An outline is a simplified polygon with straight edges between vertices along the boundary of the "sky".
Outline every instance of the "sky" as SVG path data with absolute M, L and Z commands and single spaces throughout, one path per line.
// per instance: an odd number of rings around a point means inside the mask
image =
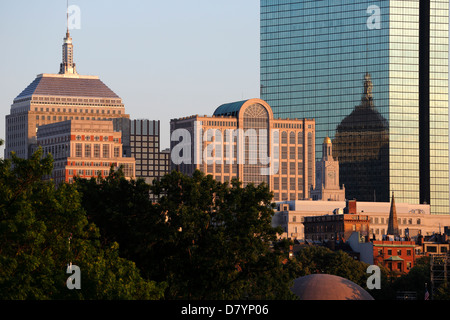
M 222 104 L 252 98 L 259 98 L 259 0 L 167 0 L 163 1 L 147 0 L 69 0 L 69 6 L 74 5 L 80 9 L 79 29 L 70 30 L 74 45 L 74 60 L 79 74 L 99 76 L 102 81 L 123 99 L 126 111 L 132 119 L 161 120 L 161 149 L 168 148 L 170 143 L 170 119 L 199 114 L 212 115 L 215 109 Z M 0 0 L 0 139 L 5 139 L 5 118 L 15 97 L 41 73 L 58 73 L 62 57 L 62 45 L 66 30 L 66 0 Z M 0 157 L 3 157 L 3 147 L 0 151 Z

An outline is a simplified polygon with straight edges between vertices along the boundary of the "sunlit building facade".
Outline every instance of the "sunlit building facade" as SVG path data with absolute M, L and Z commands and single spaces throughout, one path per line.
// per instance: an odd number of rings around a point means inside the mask
M 275 116 L 286 118 L 314 118 L 316 122 L 316 140 L 319 144 L 327 135 L 332 139 L 335 153 L 342 165 L 354 168 L 353 178 L 345 180 L 348 169 L 341 170 L 341 182 L 345 185 L 348 199 L 356 198 L 361 201 L 376 201 L 389 202 L 391 193 L 395 192 L 397 200 L 406 203 L 430 203 L 432 214 L 449 214 L 448 101 L 448 30 L 449 2 L 445 0 L 367 0 L 317 1 L 281 0 L 275 1 L 261 0 L 261 97 L 271 105 Z M 358 185 L 358 181 L 372 179 L 377 175 L 381 177 L 372 184 Z M 364 159 L 358 159 L 358 149 L 365 153 Z M 364 107 L 353 116 L 349 116 L 359 107 Z M 358 179 L 358 172 L 365 175 L 365 179 Z M 369 78 L 371 91 L 366 91 Z M 350 135 L 350 140 L 341 139 Z M 378 145 L 378 152 L 372 149 Z
M 135 179 L 135 159 L 131 157 L 124 157 L 122 151 L 121 132 L 114 131 L 113 125 L 112 121 L 95 121 L 69 120 L 46 125 L 39 126 L 37 134 L 37 145 L 43 149 L 43 155 L 51 154 L 53 158 L 53 170 L 50 176 L 45 178 L 52 179 L 56 185 L 66 182 L 72 183 L 75 177 L 83 178 L 87 179 L 100 177 L 104 178 L 109 175 L 111 168 L 115 170 L 121 167 L 124 175 L 126 179 Z
M 264 183 L 268 185 L 274 194 L 274 201 L 310 199 L 310 191 L 315 185 L 315 123 L 313 119 L 277 119 L 273 117 L 272 109 L 266 102 L 260 99 L 249 99 L 219 106 L 212 116 L 197 115 L 171 120 L 171 153 L 172 169 L 191 175 L 196 170 L 200 170 L 221 182 L 229 182 L 233 179 L 238 179 L 245 186 L 251 183 L 257 185 Z
M 130 118 L 125 112 L 125 108 L 121 98 L 100 80 L 98 76 L 80 75 L 76 70 L 73 60 L 73 48 L 72 39 L 67 31 L 63 46 L 63 60 L 58 74 L 39 74 L 14 100 L 10 110 L 10 114 L 6 116 L 5 158 L 9 158 L 12 151 L 22 158 L 29 158 L 35 150 L 37 145 L 37 131 L 39 126 L 65 121 L 74 120 L 92 121 L 103 120 L 110 120 L 116 118 Z

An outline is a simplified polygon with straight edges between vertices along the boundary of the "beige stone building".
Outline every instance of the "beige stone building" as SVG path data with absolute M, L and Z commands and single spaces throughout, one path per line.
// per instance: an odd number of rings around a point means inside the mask
M 69 120 L 103 120 L 123 117 L 129 118 L 125 111 L 122 99 L 108 87 L 96 76 L 84 76 L 77 73 L 73 59 L 73 43 L 68 31 L 63 43 L 63 61 L 60 65 L 60 74 L 39 74 L 14 100 L 10 110 L 10 114 L 6 116 L 5 158 L 9 158 L 12 151 L 22 158 L 29 158 L 37 146 L 36 134 L 39 126 Z
M 269 185 L 274 194 L 275 201 L 286 200 L 295 200 L 309 198 L 311 189 L 315 183 L 315 121 L 311 119 L 274 119 L 271 107 L 264 101 L 260 99 L 252 99 L 233 103 L 225 104 L 217 108 L 212 116 L 201 116 L 197 115 L 171 120 L 171 152 L 172 168 L 191 175 L 197 169 L 214 176 L 217 181 L 225 182 L 237 177 L 244 185 L 251 183 L 259 184 L 263 182 Z
M 348 203 L 345 201 L 292 201 L 278 202 L 276 211 L 273 218 L 272 226 L 281 226 L 284 231 L 281 237 L 295 239 L 304 240 L 304 227 L 303 222 L 305 217 L 344 214 L 348 211 Z M 418 204 L 396 203 L 396 212 L 399 231 L 399 236 L 403 237 L 408 233 L 413 240 L 420 234 L 427 236 L 442 232 L 445 226 L 450 226 L 450 216 L 446 215 L 436 215 L 430 213 L 430 205 L 424 204 Z M 382 240 L 383 236 L 387 234 L 389 217 L 391 202 L 355 202 L 355 214 L 360 215 L 367 215 L 370 221 L 369 228 L 370 239 L 374 236 L 376 240 Z
M 71 183 L 75 177 L 85 178 L 98 177 L 98 176 L 105 177 L 109 175 L 111 165 L 116 169 L 122 166 L 125 177 L 129 179 L 135 178 L 135 159 L 130 157 L 123 157 L 122 150 L 121 132 L 114 131 L 112 121 L 97 121 L 69 120 L 61 122 L 40 126 L 37 133 L 37 145 L 43 149 L 44 155 L 51 153 L 54 159 L 54 168 L 52 174 L 49 178 L 53 179 L 56 184 L 63 182 Z

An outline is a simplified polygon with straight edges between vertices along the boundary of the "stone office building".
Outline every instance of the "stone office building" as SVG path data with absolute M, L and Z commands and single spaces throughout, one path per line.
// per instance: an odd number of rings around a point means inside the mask
M 37 145 L 37 131 L 39 126 L 70 120 L 80 120 L 87 121 L 108 120 L 116 118 L 130 118 L 125 112 L 124 103 L 120 97 L 107 86 L 96 76 L 81 75 L 77 73 L 73 59 L 73 48 L 72 39 L 67 31 L 63 46 L 63 61 L 60 66 L 60 74 L 40 74 L 15 98 L 10 110 L 10 114 L 6 116 L 5 158 L 9 158 L 12 151 L 22 158 L 29 158 L 35 150 Z
M 51 153 L 54 160 L 52 173 L 50 177 L 56 184 L 67 182 L 72 183 L 75 177 L 86 178 L 106 177 L 110 174 L 111 165 L 115 169 L 122 167 L 124 175 L 128 179 L 135 179 L 135 159 L 131 157 L 124 157 L 122 153 L 121 133 L 113 130 L 113 125 L 111 121 L 97 121 L 69 120 L 41 126 L 39 126 L 37 134 L 37 146 L 42 147 L 44 155 Z
M 171 146 L 172 168 L 191 175 L 196 169 L 213 176 L 217 181 L 226 182 L 236 178 L 240 180 L 244 186 L 250 183 L 258 184 L 266 183 L 273 192 L 275 201 L 286 200 L 296 200 L 310 198 L 310 190 L 315 186 L 315 123 L 313 119 L 278 119 L 274 118 L 271 107 L 264 101 L 260 99 L 252 99 L 222 105 L 217 108 L 212 116 L 193 116 L 171 120 Z

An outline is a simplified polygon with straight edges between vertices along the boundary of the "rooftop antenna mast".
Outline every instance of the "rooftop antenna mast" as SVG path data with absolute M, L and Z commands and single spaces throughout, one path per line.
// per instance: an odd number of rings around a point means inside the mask
M 69 14 L 68 9 L 69 7 L 68 0 L 66 2 L 66 18 L 67 30 L 67 34 L 69 34 Z

